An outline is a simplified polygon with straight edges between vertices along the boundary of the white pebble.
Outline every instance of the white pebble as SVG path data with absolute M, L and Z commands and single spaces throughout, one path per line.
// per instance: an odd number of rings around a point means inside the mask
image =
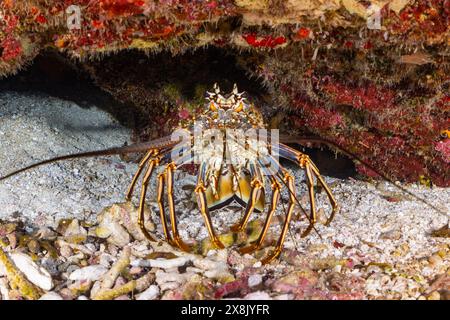
M 180 286 L 181 285 L 177 282 L 165 282 L 167 283 L 163 283 L 160 287 L 161 287 L 161 291 L 172 290 L 178 289 Z
M 248 286 L 251 287 L 257 286 L 262 283 L 262 276 L 258 274 L 254 274 L 254 275 L 249 276 L 248 281 Z
M 108 270 L 107 268 L 102 265 L 91 265 L 74 271 L 69 275 L 69 279 L 74 281 L 79 280 L 85 280 L 96 281 L 100 279 Z
M 42 267 L 38 266 L 32 259 L 31 257 L 23 253 L 12 253 L 11 258 L 17 268 L 25 275 L 28 280 L 40 288 L 47 291 L 51 290 L 53 287 L 53 283 L 52 278 L 48 271 Z
M 152 267 L 161 268 L 165 269 L 183 266 L 187 263 L 189 259 L 186 257 L 177 257 L 179 258 L 169 259 L 159 259 L 149 260 L 151 268 Z
M 195 267 L 205 270 L 219 269 L 223 269 L 227 267 L 223 262 L 218 262 L 202 258 L 204 259 L 195 259 L 193 263 Z
M 169 259 L 149 259 L 145 260 L 141 259 L 137 259 L 131 262 L 131 265 L 134 267 L 138 266 L 143 267 L 152 267 L 164 269 L 167 269 L 179 267 L 185 265 L 190 259 L 187 257 L 177 257 L 179 258 Z
M 159 270 L 155 273 L 156 277 L 155 281 L 160 285 L 164 283 L 171 282 L 183 283 L 185 280 L 185 276 L 178 273 L 167 273 L 163 271 Z
M 63 299 L 58 293 L 54 292 L 48 292 L 40 297 L 39 300 L 63 300 Z
M 154 300 L 159 294 L 159 287 L 155 285 L 151 285 L 150 287 L 141 293 L 137 295 L 136 296 L 136 300 Z
M 294 296 L 293 294 L 280 294 L 282 295 L 278 295 L 272 298 L 275 300 L 291 300 L 295 297 Z
M 6 270 L 3 264 L 4 263 L 0 263 L 0 277 L 6 276 L 7 275 Z
M 219 280 L 229 278 L 233 278 L 233 275 L 226 269 L 217 269 L 213 270 L 208 270 L 204 272 L 204 275 L 208 278 Z
M 268 293 L 266 292 L 261 291 L 257 291 L 252 293 L 247 294 L 244 298 L 246 300 L 272 300 L 272 299 Z
M 187 267 L 186 270 L 186 272 L 197 273 L 202 273 L 203 271 L 204 270 L 194 267 Z

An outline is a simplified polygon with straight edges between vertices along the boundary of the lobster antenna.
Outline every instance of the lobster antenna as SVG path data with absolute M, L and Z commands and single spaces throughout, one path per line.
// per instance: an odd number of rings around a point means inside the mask
M 155 148 L 159 149 L 172 146 L 182 141 L 180 140 L 176 141 L 172 141 L 170 135 L 162 138 L 146 142 L 138 143 L 127 146 L 119 147 L 115 147 L 107 149 L 78 153 L 60 156 L 45 160 L 20 169 L 12 172 L 4 176 L 0 177 L 0 181 L 7 179 L 13 176 L 23 172 L 40 166 L 58 161 L 66 160 L 71 159 L 91 157 L 107 155 L 112 155 L 132 153 L 140 152 Z
M 352 159 L 357 161 L 361 163 L 368 168 L 376 173 L 385 180 L 391 184 L 398 189 L 407 194 L 431 208 L 437 212 L 448 217 L 448 213 L 446 213 L 424 199 L 410 191 L 404 187 L 397 184 L 385 174 L 376 169 L 366 161 L 362 159 L 356 155 L 332 141 L 326 139 L 314 137 L 290 136 L 280 136 L 280 141 L 283 141 L 285 143 L 299 143 L 304 142 L 326 144 L 335 148 L 339 151 Z

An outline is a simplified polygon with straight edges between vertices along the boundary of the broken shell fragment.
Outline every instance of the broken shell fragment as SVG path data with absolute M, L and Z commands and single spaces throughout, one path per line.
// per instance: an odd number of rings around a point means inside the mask
M 48 291 L 53 288 L 53 281 L 51 276 L 48 271 L 34 262 L 31 257 L 23 253 L 13 253 L 10 255 L 12 260 L 16 266 L 26 277 L 29 281 L 37 286 L 42 289 Z
M 159 287 L 156 285 L 151 285 L 150 287 L 141 293 L 136 296 L 136 300 L 153 300 L 158 297 L 160 290 L 159 292 Z
M 58 293 L 54 292 L 48 292 L 40 297 L 39 300 L 63 300 L 63 299 Z
M 92 266 L 87 266 L 80 269 L 78 269 L 74 271 L 69 275 L 69 279 L 75 281 L 79 280 L 80 281 L 85 280 L 96 281 L 100 279 L 108 270 L 107 268 L 102 265 L 90 265 Z

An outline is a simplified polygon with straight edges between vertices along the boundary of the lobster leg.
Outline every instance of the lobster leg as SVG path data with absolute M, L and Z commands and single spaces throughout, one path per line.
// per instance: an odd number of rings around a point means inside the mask
M 126 195 L 126 199 L 127 201 L 131 200 L 131 197 L 136 183 L 146 164 L 150 158 L 151 157 L 156 155 L 158 151 L 155 149 L 150 149 L 146 154 L 139 164 L 138 169 L 133 177 L 133 178 L 130 184 Z
M 289 190 L 290 197 L 289 198 L 289 203 L 288 210 L 282 230 L 279 238 L 274 250 L 267 256 L 262 260 L 262 263 L 265 264 L 269 263 L 278 257 L 281 253 L 287 232 L 288 232 L 289 226 L 292 216 L 295 204 L 295 190 L 294 177 L 289 174 L 290 173 L 285 173 L 284 180 Z
M 162 173 L 158 175 L 157 180 L 157 202 L 159 207 L 160 215 L 161 222 L 163 227 L 163 231 L 166 239 L 169 244 L 176 246 L 176 245 L 172 240 L 170 235 L 164 208 L 164 194 L 165 180 L 166 176 L 165 173 Z
M 233 225 L 230 229 L 234 232 L 240 232 L 244 230 L 245 229 L 251 214 L 253 213 L 257 199 L 258 199 L 260 191 L 262 187 L 261 182 L 257 179 L 256 178 L 252 180 L 251 185 L 251 189 L 250 198 L 248 204 L 247 204 L 245 212 L 241 220 L 238 224 Z
M 161 149 L 156 149 L 154 148 L 149 150 L 140 162 L 138 166 L 138 170 L 137 171 L 133 177 L 128 189 L 126 196 L 126 200 L 131 200 L 132 194 L 134 190 L 135 185 L 146 164 L 147 162 L 148 164 L 149 159 L 160 156 L 159 157 L 161 158 L 167 155 L 169 152 L 174 151 L 174 152 L 182 150 L 185 146 L 184 144 L 182 145 L 177 147 L 173 149 L 169 149 L 162 152 L 161 153 Z
M 316 212 L 315 203 L 314 186 L 314 182 L 311 171 L 310 166 L 306 164 L 304 169 L 306 173 L 308 191 L 310 203 L 310 217 L 309 221 L 310 223 L 306 230 L 302 233 L 301 237 L 306 237 L 310 232 L 316 221 Z
M 175 207 L 173 193 L 173 184 L 174 180 L 173 175 L 176 166 L 174 162 L 170 162 L 167 166 L 165 170 L 167 187 L 168 202 L 170 214 L 171 225 L 173 241 L 180 249 L 187 252 L 191 251 L 191 249 L 188 245 L 184 243 L 179 234 L 178 229 L 176 217 Z
M 307 229 L 303 232 L 302 237 L 306 236 L 310 232 L 313 227 L 314 223 L 316 219 L 315 204 L 315 200 L 313 188 L 313 180 L 312 175 L 316 176 L 318 182 L 324 189 L 330 202 L 332 207 L 332 211 L 325 224 L 328 225 L 333 219 L 339 207 L 330 189 L 320 174 L 318 169 L 308 156 L 292 148 L 283 144 L 280 144 L 280 155 L 286 158 L 297 163 L 301 168 L 305 170 L 307 177 L 308 188 L 311 206 L 310 224 Z
M 326 226 L 330 224 L 339 208 L 339 207 L 330 189 L 320 174 L 318 170 L 315 166 L 312 166 L 312 170 L 315 174 L 320 184 L 321 184 L 325 191 L 332 205 L 332 211 L 330 215 L 325 223 Z
M 280 198 L 280 194 L 281 186 L 279 182 L 275 178 L 271 177 L 272 182 L 271 187 L 272 191 L 271 202 L 271 206 L 260 235 L 257 241 L 246 247 L 239 249 L 240 253 L 243 254 L 247 253 L 251 253 L 257 250 L 261 247 L 266 235 L 270 225 L 273 216 L 275 212 Z
M 159 163 L 159 159 L 151 159 L 148 167 L 145 173 L 142 184 L 141 191 L 139 207 L 138 224 L 142 232 L 146 238 L 150 241 L 155 241 L 155 240 L 148 232 L 145 227 L 145 222 L 144 209 L 145 201 L 148 185 L 149 182 L 154 169 Z
M 214 245 L 216 247 L 220 249 L 226 248 L 225 247 L 219 239 L 215 233 L 207 205 L 206 199 L 206 195 L 205 191 L 206 189 L 203 183 L 204 182 L 200 180 L 197 185 L 195 189 L 195 191 L 197 195 L 197 200 L 199 208 L 203 216 L 209 235 L 211 241 Z
M 312 172 L 316 176 L 318 181 L 325 191 L 332 206 L 332 211 L 325 224 L 328 225 L 333 219 L 338 208 L 337 202 L 335 199 L 326 183 L 321 176 L 318 169 L 310 159 L 308 156 L 298 152 L 298 160 L 299 166 L 305 170 L 307 177 L 309 197 L 310 199 L 310 206 L 311 210 L 310 223 L 306 230 L 302 234 L 302 238 L 308 235 L 312 229 L 316 219 L 315 199 L 313 186 L 314 186 L 313 178 L 312 177 Z
M 234 232 L 240 232 L 244 231 L 247 225 L 249 219 L 254 210 L 257 201 L 260 195 L 261 190 L 263 186 L 262 187 L 261 177 L 257 176 L 253 168 L 253 177 L 250 185 L 251 187 L 250 195 L 249 200 L 247 204 L 245 212 L 240 222 L 234 225 L 230 229 Z

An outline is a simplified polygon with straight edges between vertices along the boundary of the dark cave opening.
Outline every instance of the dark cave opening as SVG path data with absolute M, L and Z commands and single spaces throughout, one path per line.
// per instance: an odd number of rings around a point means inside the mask
M 25 91 L 52 96 L 75 102 L 81 107 L 88 108 L 93 105 L 109 113 L 123 125 L 133 129 L 134 135 L 133 140 L 139 141 L 154 138 L 148 134 L 148 130 L 153 127 L 152 121 L 162 109 L 176 108 L 179 97 L 187 101 L 195 101 L 217 82 L 223 91 L 230 91 L 236 82 L 240 90 L 245 91 L 254 103 L 260 107 L 267 121 L 274 115 L 275 107 L 271 105 L 272 99 L 260 80 L 249 77 L 245 70 L 239 66 L 239 59 L 253 59 L 257 64 L 257 58 L 248 53 L 239 53 L 211 47 L 173 56 L 166 52 L 148 55 L 138 51 L 124 51 L 104 57 L 99 60 L 81 62 L 72 60 L 60 54 L 50 50 L 40 54 L 29 67 L 14 75 L 0 81 L 0 90 Z M 339 178 L 347 178 L 356 174 L 353 162 L 345 156 L 337 154 L 326 148 L 309 148 L 294 144 L 292 146 L 308 154 L 320 169 L 323 174 Z M 169 94 L 160 94 L 173 87 L 177 89 L 179 96 L 175 98 Z

